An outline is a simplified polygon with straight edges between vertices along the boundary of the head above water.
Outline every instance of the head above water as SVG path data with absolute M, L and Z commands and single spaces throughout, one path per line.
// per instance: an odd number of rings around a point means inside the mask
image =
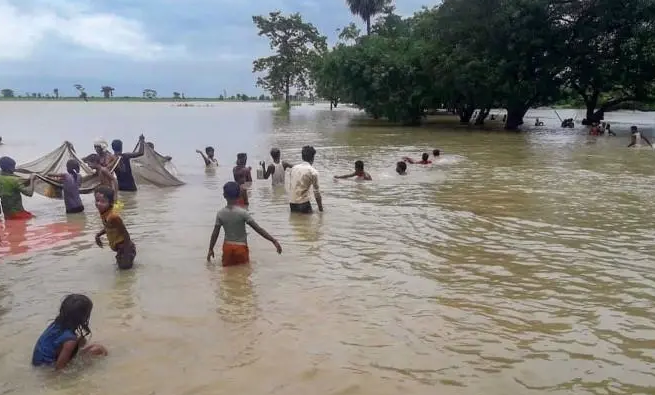
M 94 193 L 95 199 L 95 203 L 96 207 L 100 213 L 104 213 L 113 208 L 115 197 L 114 190 L 110 187 L 103 185 L 96 187 Z
M 213 158 L 215 153 L 214 148 L 212 146 L 208 146 L 205 148 L 205 152 L 208 157 Z
M 427 153 L 423 153 L 422 156 L 422 160 L 424 161 L 428 161 L 429 157 L 429 154 Z
M 90 317 L 93 306 L 92 302 L 87 296 L 79 294 L 70 294 L 64 298 L 60 307 L 59 315 L 55 318 L 54 322 L 62 329 L 73 331 L 79 335 L 77 336 L 87 336 L 91 334 L 91 331 L 89 327 Z
M 281 155 L 280 149 L 276 148 L 272 148 L 270 152 L 270 154 L 272 158 L 274 161 L 278 161 L 280 159 Z
M 241 194 L 241 190 L 239 184 L 236 182 L 229 182 L 225 183 L 223 188 L 224 194 L 224 198 L 229 202 L 235 201 L 239 198 Z
M 311 164 L 313 164 L 315 157 L 316 151 L 314 147 L 312 146 L 304 146 L 302 149 L 301 154 L 302 160 L 307 162 Z
M 80 171 L 80 167 L 78 161 L 74 159 L 69 159 L 66 164 L 67 172 L 71 174 L 78 174 Z
M 0 158 L 0 170 L 6 173 L 12 173 L 15 171 L 16 163 L 12 158 L 8 157 L 4 157 Z
M 637 132 L 638 130 L 637 126 L 633 126 L 635 125 L 631 126 L 630 130 L 632 131 L 630 132 Z
M 355 162 L 355 169 L 357 172 L 361 172 L 364 171 L 364 165 L 363 161 L 359 160 Z
M 114 139 L 111 144 L 112 150 L 116 153 L 121 153 L 123 150 L 123 143 L 121 140 L 117 139 Z
M 436 156 L 440 156 L 440 150 L 438 149 L 434 149 L 433 152 L 433 156 L 438 157 Z
M 398 161 L 396 167 L 396 172 L 399 174 L 405 174 L 407 169 L 407 164 L 403 161 Z
M 239 166 L 245 166 L 247 162 L 247 154 L 245 153 L 238 153 L 237 156 L 236 164 Z
M 107 142 L 101 139 L 97 139 L 94 143 L 94 148 L 96 152 L 100 155 L 104 155 L 106 151 L 108 146 Z

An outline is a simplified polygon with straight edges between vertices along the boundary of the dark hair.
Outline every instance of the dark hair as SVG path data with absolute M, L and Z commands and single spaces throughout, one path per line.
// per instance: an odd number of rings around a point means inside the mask
M 225 198 L 230 200 L 234 200 L 238 199 L 241 193 L 240 185 L 236 182 L 227 182 L 226 184 L 225 182 L 223 189 Z
M 270 152 L 271 157 L 274 159 L 279 159 L 281 155 L 281 153 L 279 149 L 277 148 L 272 148 Z
M 316 151 L 314 147 L 312 146 L 304 146 L 301 152 L 302 160 L 308 162 L 313 162 L 315 157 Z
M 205 152 L 208 153 L 210 151 L 214 151 L 214 148 L 212 146 L 208 146 L 205 148 Z
M 423 153 L 422 158 L 423 161 L 427 161 L 429 158 L 429 154 L 427 153 Z
M 93 306 L 92 302 L 87 296 L 79 294 L 70 294 L 64 298 L 60 307 L 59 315 L 55 318 L 54 323 L 58 325 L 60 329 L 73 331 L 79 336 L 85 337 L 91 334 L 89 326 L 90 317 Z
M 15 171 L 16 161 L 9 157 L 4 157 L 0 158 L 0 169 L 4 171 L 11 172 Z
M 397 168 L 399 168 L 404 171 L 407 169 L 407 165 L 404 161 L 401 161 L 397 162 Z
M 79 177 L 80 167 L 78 161 L 75 159 L 69 159 L 66 164 L 67 172 L 72 175 L 75 180 L 77 180 L 78 175 Z
M 112 141 L 111 146 L 115 153 L 116 152 L 122 152 L 123 148 L 123 144 L 121 140 L 117 139 L 116 139 Z
M 102 195 L 108 200 L 110 208 L 111 207 L 112 207 L 114 203 L 115 195 L 113 188 L 103 185 L 101 185 L 96 188 L 95 187 L 94 193 L 97 193 Z
M 355 162 L 355 169 L 358 170 L 363 170 L 364 168 L 364 162 L 360 160 L 359 160 Z
M 633 125 L 632 127 L 631 125 L 631 130 L 638 130 L 637 126 Z
M 436 149 L 434 150 L 433 151 L 433 155 L 435 156 L 439 156 L 440 154 L 440 150 Z

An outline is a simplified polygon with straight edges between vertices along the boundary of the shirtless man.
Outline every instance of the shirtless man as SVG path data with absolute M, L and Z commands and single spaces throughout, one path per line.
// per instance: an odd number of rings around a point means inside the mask
M 96 175 L 98 175 L 100 181 L 100 185 L 104 185 L 112 188 L 114 192 L 114 196 L 117 196 L 119 191 L 118 184 L 116 179 L 108 169 L 102 165 L 98 154 L 91 154 L 83 160 L 88 164 L 90 168 L 96 171 Z

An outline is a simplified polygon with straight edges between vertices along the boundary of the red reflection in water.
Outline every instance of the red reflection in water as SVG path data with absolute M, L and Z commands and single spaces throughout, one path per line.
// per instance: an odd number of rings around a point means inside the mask
M 66 222 L 41 225 L 32 224 L 30 220 L 11 220 L 0 223 L 0 257 L 15 255 L 43 250 L 63 244 L 67 241 L 81 234 L 83 229 L 83 224 Z

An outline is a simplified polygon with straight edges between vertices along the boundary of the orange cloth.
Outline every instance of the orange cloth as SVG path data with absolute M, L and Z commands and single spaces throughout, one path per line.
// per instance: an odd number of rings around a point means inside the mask
M 113 209 L 111 209 L 106 212 L 107 213 L 101 214 L 101 216 L 110 248 L 114 251 L 116 251 L 116 246 L 124 242 L 126 237 L 125 238 L 125 234 L 122 220 L 119 215 L 115 213 Z
M 222 266 L 231 266 L 245 264 L 249 263 L 249 249 L 247 245 L 238 244 L 224 243 L 223 245 Z

